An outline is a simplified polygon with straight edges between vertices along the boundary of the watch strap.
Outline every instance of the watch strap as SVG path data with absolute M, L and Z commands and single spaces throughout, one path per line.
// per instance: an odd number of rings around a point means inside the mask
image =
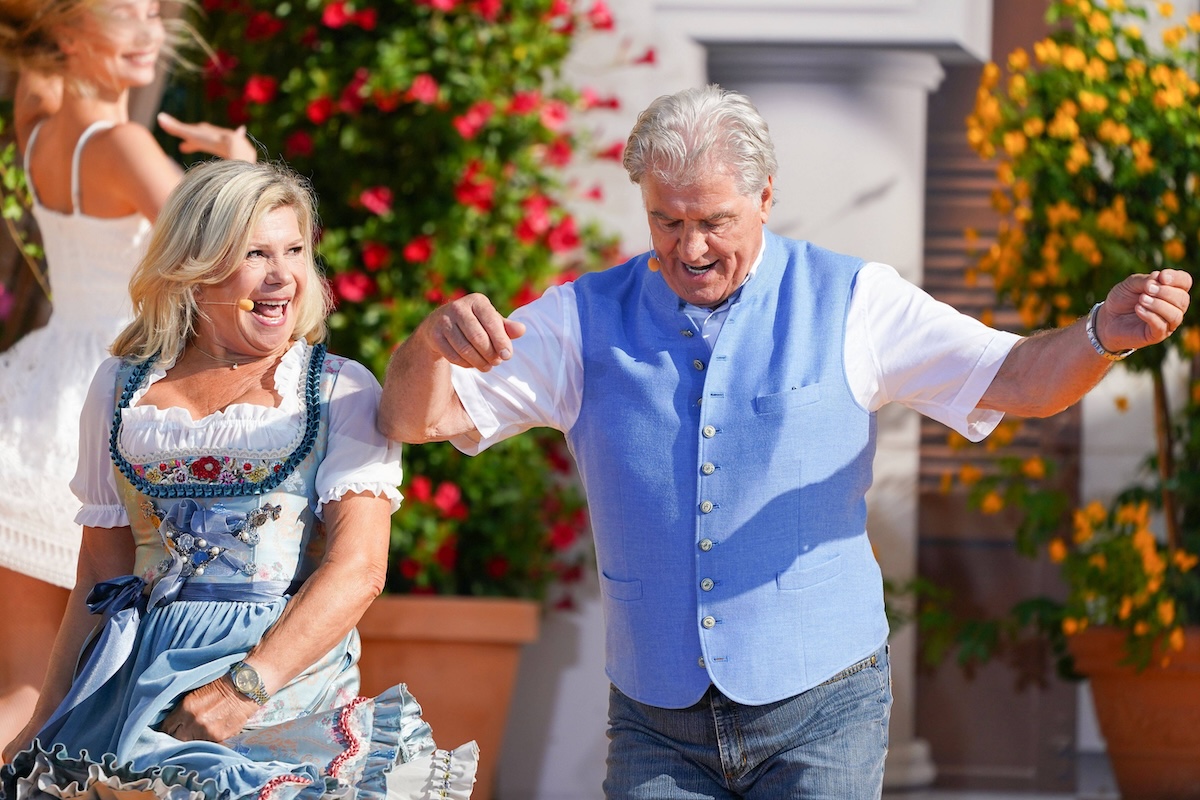
M 231 665 L 229 672 L 234 686 L 239 692 L 253 700 L 259 705 L 264 705 L 269 701 L 270 696 L 256 670 L 244 661 L 239 661 Z M 254 684 L 247 687 L 240 686 L 239 675 L 249 672 L 254 678 Z
M 1085 330 L 1090 343 L 1099 356 L 1111 361 L 1120 361 L 1135 352 L 1134 348 L 1123 351 L 1111 351 L 1104 347 L 1097 336 L 1096 329 L 1097 315 L 1104 301 L 1100 301 L 1094 305 L 1088 315 Z

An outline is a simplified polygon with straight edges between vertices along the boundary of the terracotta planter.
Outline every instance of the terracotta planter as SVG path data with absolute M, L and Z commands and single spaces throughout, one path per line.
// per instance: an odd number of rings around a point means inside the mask
M 384 596 L 376 599 L 358 625 L 364 649 L 360 663 L 363 695 L 373 695 L 397 683 L 406 683 L 419 703 L 440 747 L 455 747 L 473 738 L 480 746 L 480 762 L 473 800 L 490 800 L 494 789 L 496 770 L 522 645 L 534 641 L 538 636 L 540 607 L 536 602 L 523 600 L 434 596 Z
M 1090 679 L 1100 727 L 1123 800 L 1185 800 L 1200 796 L 1200 678 L 1200 627 L 1187 628 L 1184 651 L 1172 654 L 1168 667 L 1152 666 L 1141 672 L 1123 665 L 1125 634 L 1112 629 L 1088 629 L 1068 640 L 1078 671 Z

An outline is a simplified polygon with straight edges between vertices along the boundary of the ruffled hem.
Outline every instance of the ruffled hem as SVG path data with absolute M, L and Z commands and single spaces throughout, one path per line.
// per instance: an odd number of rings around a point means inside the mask
M 395 513 L 399 508 L 403 499 L 403 495 L 396 486 L 383 480 L 376 481 L 357 481 L 339 485 L 332 487 L 318 497 L 317 506 L 317 516 L 323 520 L 323 508 L 328 503 L 341 500 L 345 495 L 352 493 L 369 493 L 377 497 L 386 497 L 390 503 L 390 513 Z
M 130 524 L 127 511 L 124 505 L 114 505 L 84 504 L 74 518 L 74 522 L 78 525 L 97 528 L 120 528 Z
M 280 771 L 260 785 L 236 788 L 235 766 L 209 778 L 176 765 L 135 769 L 130 763 L 118 764 L 112 753 L 94 761 L 86 751 L 73 758 L 60 743 L 47 750 L 37 741 L 0 774 L 5 800 L 122 800 L 126 791 L 161 800 L 215 800 L 232 797 L 241 800 L 432 800 L 436 798 L 469 799 L 478 765 L 478 748 L 472 741 L 452 751 L 436 749 L 429 725 L 422 719 L 420 707 L 402 683 L 373 699 L 361 697 L 332 711 L 237 735 L 224 743 L 234 752 L 257 763 L 279 765 Z

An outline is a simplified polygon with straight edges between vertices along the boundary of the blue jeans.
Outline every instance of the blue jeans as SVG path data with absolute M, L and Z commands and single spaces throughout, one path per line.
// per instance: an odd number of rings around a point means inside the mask
M 686 709 L 664 709 L 638 703 L 612 687 L 610 693 L 607 774 L 603 787 L 606 800 L 877 800 L 881 796 L 892 697 L 886 645 L 874 655 L 800 695 L 763 706 L 748 706 L 731 701 L 712 686 L 700 702 Z

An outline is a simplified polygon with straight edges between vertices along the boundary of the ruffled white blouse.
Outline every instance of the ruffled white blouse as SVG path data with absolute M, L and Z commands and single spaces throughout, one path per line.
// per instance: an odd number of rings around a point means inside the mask
M 277 407 L 237 403 L 195 421 L 185 409 L 139 404 L 149 387 L 166 375 L 174 362 L 155 365 L 143 385 L 137 389 L 122 416 L 121 448 L 128 458 L 148 462 L 167 452 L 173 455 L 230 452 L 261 458 L 289 455 L 303 431 L 305 416 L 303 393 L 308 344 L 299 340 L 283 355 L 274 375 L 275 392 L 282 399 Z M 402 483 L 401 446 L 386 439 L 375 426 L 382 389 L 373 374 L 358 362 L 346 361 L 337 378 L 328 406 L 328 440 L 326 454 L 316 473 L 317 515 L 322 518 L 324 505 L 350 493 L 369 493 L 390 499 L 392 513 L 399 508 L 402 496 L 397 487 Z M 121 360 L 111 357 L 102 363 L 93 379 L 81 414 L 79 460 L 70 488 L 82 504 L 74 522 L 87 527 L 116 528 L 130 524 L 118 492 L 108 445 L 115 406 L 116 378 Z

